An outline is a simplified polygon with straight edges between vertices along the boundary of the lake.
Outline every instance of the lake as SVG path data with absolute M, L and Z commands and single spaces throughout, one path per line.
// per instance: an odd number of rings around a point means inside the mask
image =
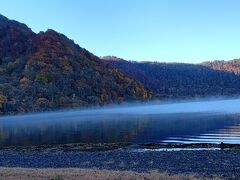
M 54 112 L 13 116 L 4 116 L 0 118 L 0 147 L 15 146 L 44 145 L 79 143 L 118 143 L 122 142 L 135 144 L 144 143 L 163 143 L 168 144 L 185 143 L 221 143 L 240 144 L 240 99 L 233 99 L 231 100 L 220 100 L 168 103 L 137 104 L 133 105 L 100 108 L 79 110 L 74 110 L 62 112 Z

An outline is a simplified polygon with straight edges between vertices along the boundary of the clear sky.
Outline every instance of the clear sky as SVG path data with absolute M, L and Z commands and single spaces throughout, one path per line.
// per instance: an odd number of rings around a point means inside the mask
M 34 32 L 44 31 L 50 28 L 62 33 L 72 39 L 81 46 L 99 56 L 109 55 L 113 55 L 130 60 L 142 60 L 176 62 L 190 62 L 195 63 L 207 60 L 228 60 L 240 57 L 240 0 L 36 0 L 0 0 L 0 14 L 27 24 Z

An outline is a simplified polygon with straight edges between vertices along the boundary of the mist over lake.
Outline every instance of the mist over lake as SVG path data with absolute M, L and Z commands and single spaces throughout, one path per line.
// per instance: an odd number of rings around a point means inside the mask
M 137 104 L 131 105 L 100 108 L 59 112 L 40 113 L 36 114 L 0 117 L 0 144 L 2 147 L 9 146 L 66 144 L 73 143 L 131 143 L 135 144 L 142 143 L 217 143 L 225 142 L 224 143 L 240 144 L 240 132 L 237 131 L 240 129 L 240 99 L 232 99 L 228 100 L 194 101 L 175 103 L 165 103 Z

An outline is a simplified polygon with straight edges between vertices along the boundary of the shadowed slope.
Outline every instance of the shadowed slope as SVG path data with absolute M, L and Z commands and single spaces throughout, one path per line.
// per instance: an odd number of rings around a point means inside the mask
M 109 57 L 105 58 L 107 62 L 113 65 L 123 71 L 130 76 L 139 81 L 148 88 L 157 94 L 158 96 L 163 97 L 184 98 L 188 97 L 209 96 L 234 95 L 240 95 L 240 77 L 231 73 L 213 69 L 201 65 L 178 63 L 169 63 L 147 62 L 141 62 L 127 61 L 120 59 L 116 60 L 116 56 L 112 59 Z

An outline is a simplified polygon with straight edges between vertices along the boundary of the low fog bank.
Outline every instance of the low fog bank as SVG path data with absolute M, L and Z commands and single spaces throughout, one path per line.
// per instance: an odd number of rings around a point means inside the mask
M 240 113 L 240 98 L 238 99 L 216 100 L 206 101 L 208 100 L 200 101 L 188 101 L 182 102 L 176 103 L 178 102 L 171 103 L 169 102 L 165 104 L 163 103 L 158 103 L 140 104 L 136 104 L 133 106 L 129 105 L 125 107 L 123 106 L 111 108 L 104 108 L 92 111 L 97 113 L 116 114 L 137 114 L 141 115 L 162 114 L 168 114 L 189 113 L 216 113 L 231 114 Z M 90 112 L 89 110 L 85 110 L 86 113 Z
M 102 115 L 150 115 L 172 114 L 185 113 L 220 113 L 227 114 L 240 113 L 240 98 L 236 99 L 217 99 L 193 101 L 169 102 L 169 101 L 165 103 L 163 102 L 142 103 L 138 103 L 122 105 L 108 106 L 100 108 L 79 109 L 64 111 L 51 112 L 30 114 L 26 115 L 8 116 L 1 117 L 0 119 L 47 119 L 54 118 L 52 119 L 65 118 L 72 118 L 76 117 L 80 118 Z

